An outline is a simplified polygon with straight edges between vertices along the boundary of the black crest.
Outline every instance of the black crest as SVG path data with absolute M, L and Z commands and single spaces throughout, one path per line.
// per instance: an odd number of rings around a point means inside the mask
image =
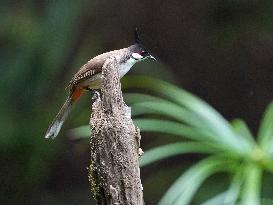
M 135 43 L 141 44 L 140 43 L 140 41 L 138 28 L 135 28 L 135 34 L 134 32 L 135 36 Z

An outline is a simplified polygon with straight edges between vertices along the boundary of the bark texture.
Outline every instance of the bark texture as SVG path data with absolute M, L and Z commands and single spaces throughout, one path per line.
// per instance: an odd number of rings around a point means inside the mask
M 92 113 L 90 121 L 91 131 L 91 162 L 89 170 L 89 178 L 91 185 L 91 190 L 99 205 L 142 205 L 143 201 L 142 184 L 141 185 L 139 162 L 139 154 L 140 134 L 138 128 L 135 127 L 131 118 L 131 113 L 130 109 L 123 101 L 119 76 L 117 68 L 117 62 L 115 58 L 109 58 L 105 63 L 102 70 L 102 99 L 98 98 L 93 104 L 92 109 Z

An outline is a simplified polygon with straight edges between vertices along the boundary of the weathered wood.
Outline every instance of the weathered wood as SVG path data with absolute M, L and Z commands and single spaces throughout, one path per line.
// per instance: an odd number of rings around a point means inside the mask
M 91 162 L 89 170 L 89 179 L 91 183 L 91 190 L 99 205 L 142 205 L 143 201 L 142 184 L 141 185 L 139 162 L 139 152 L 140 134 L 138 128 L 135 127 L 131 118 L 130 108 L 124 103 L 122 95 L 120 81 L 117 66 L 117 62 L 115 58 L 109 58 L 104 65 L 102 71 L 102 99 L 98 98 L 93 104 L 92 109 L 92 113 L 90 121 L 91 131 Z

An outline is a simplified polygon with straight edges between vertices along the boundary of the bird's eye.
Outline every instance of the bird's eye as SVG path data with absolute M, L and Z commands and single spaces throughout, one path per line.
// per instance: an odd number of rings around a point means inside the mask
M 139 54 L 143 56 L 145 56 L 146 52 L 147 51 L 143 50 L 142 51 L 141 50 Z

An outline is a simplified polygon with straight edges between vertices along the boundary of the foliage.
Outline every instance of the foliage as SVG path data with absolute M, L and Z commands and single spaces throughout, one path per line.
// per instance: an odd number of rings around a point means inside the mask
M 76 2 L 66 1 L 53 1 L 40 3 L 35 1 L 5 1 L 1 2 L 0 35 L 0 55 L 1 79 L 0 90 L 1 94 L 0 107 L 0 126 L 1 134 L 0 138 L 1 170 L 0 180 L 4 186 L 1 186 L 1 190 L 0 204 L 16 204 L 19 200 L 21 204 L 29 204 L 32 197 L 41 192 L 52 172 L 52 169 L 55 165 L 56 154 L 63 146 L 57 139 L 54 143 L 44 139 L 44 134 L 48 125 L 56 113 L 64 98 L 65 92 L 60 92 L 65 86 L 68 76 L 72 70 L 74 61 L 78 58 L 82 58 L 81 50 L 77 49 L 78 56 L 71 58 L 78 38 L 79 22 L 85 10 L 87 0 L 81 0 Z
M 199 98 L 182 89 L 163 81 L 147 77 L 134 76 L 130 78 L 123 84 L 125 88 L 137 88 L 151 92 L 158 95 L 154 96 L 140 93 L 132 93 L 124 95 L 126 99 L 132 107 L 132 115 L 136 117 L 135 122 L 140 128 L 142 132 L 155 132 L 170 136 L 180 136 L 183 141 L 160 146 L 147 151 L 146 150 L 140 161 L 141 166 L 145 166 L 157 161 L 181 154 L 194 153 L 205 154 L 204 159 L 196 163 L 183 173 L 173 184 L 159 202 L 160 205 L 177 204 L 181 205 L 190 203 L 199 188 L 206 179 L 215 174 L 221 172 L 227 173 L 230 177 L 230 185 L 227 190 L 217 195 L 203 203 L 203 205 L 232 204 L 239 202 L 243 205 L 257 205 L 261 203 L 261 190 L 262 186 L 263 172 L 266 171 L 273 174 L 273 161 L 272 157 L 273 151 L 273 130 L 271 125 L 273 118 L 273 103 L 270 104 L 265 112 L 256 141 L 246 124 L 243 120 L 239 119 L 229 122 L 220 115 L 215 109 Z M 89 136 L 89 129 L 85 126 L 73 130 L 80 136 Z M 148 117 L 141 117 L 144 115 Z
M 136 25 L 140 28 L 142 38 L 147 48 L 161 60 L 160 64 L 149 63 L 138 64 L 129 72 L 152 76 L 167 80 L 176 79 L 178 83 L 183 83 L 191 89 L 197 89 L 215 104 L 222 105 L 226 114 L 245 116 L 252 129 L 256 129 L 257 116 L 266 103 L 272 98 L 271 90 L 273 76 L 268 74 L 272 71 L 272 33 L 273 5 L 271 0 L 259 1 L 175 1 L 171 3 L 164 1 L 160 3 L 148 1 L 93 1 L 81 0 L 31 1 L 27 0 L 15 1 L 3 0 L 0 9 L 0 63 L 1 75 L 0 126 L 1 134 L 0 138 L 1 170 L 0 180 L 3 185 L 0 189 L 0 204 L 38 204 L 86 204 L 91 201 L 86 192 L 88 185 L 84 168 L 88 159 L 88 143 L 71 141 L 65 130 L 89 122 L 90 103 L 85 96 L 73 110 L 57 139 L 53 141 L 45 140 L 43 136 L 50 122 L 62 104 L 67 94 L 64 90 L 71 77 L 86 61 L 100 53 L 126 46 L 133 40 L 132 31 Z M 136 122 L 147 127 L 157 126 L 162 121 L 151 121 L 167 118 L 164 122 L 166 134 L 161 133 L 152 141 L 143 140 L 142 145 L 146 151 L 146 142 L 150 144 L 163 139 L 173 142 L 183 136 L 175 145 L 167 145 L 166 152 L 159 149 L 160 153 L 154 161 L 184 153 L 186 161 L 193 155 L 186 155 L 187 152 L 198 152 L 198 157 L 214 153 L 213 148 L 203 147 L 206 137 L 201 143 L 198 139 L 200 130 L 185 127 L 190 121 L 200 125 L 204 124 L 194 117 L 176 103 L 161 97 L 162 103 L 155 110 L 157 117 L 152 119 L 145 112 L 150 112 L 150 107 L 133 107 L 134 114 L 145 118 L 146 122 L 140 118 Z M 178 171 L 189 165 L 182 163 L 177 166 L 165 167 L 149 177 L 153 166 L 163 165 L 168 160 L 145 167 L 144 183 L 151 182 L 144 190 L 146 203 L 153 204 L 169 181 L 169 175 L 176 176 Z M 264 196 L 272 195 L 272 178 L 266 178 L 269 174 L 265 173 L 266 184 L 263 188 Z M 240 130 L 248 135 L 247 131 L 236 120 L 233 125 Z M 135 102 L 144 102 L 139 95 L 129 96 Z M 270 148 L 266 141 L 259 139 L 260 143 Z M 273 204 L 271 199 L 263 199 L 267 204 Z M 185 143 L 185 136 L 190 137 L 189 144 Z M 158 133 L 147 133 L 147 137 Z M 143 158 L 142 163 L 150 163 Z M 197 146 L 200 150 L 192 151 Z M 149 159 L 148 151 L 144 154 Z M 153 100 L 144 99 L 147 103 Z M 233 113 L 234 106 L 238 109 Z M 215 199 L 223 198 L 224 194 Z M 171 121 L 173 127 L 166 121 Z M 148 195 L 148 191 L 154 194 Z

